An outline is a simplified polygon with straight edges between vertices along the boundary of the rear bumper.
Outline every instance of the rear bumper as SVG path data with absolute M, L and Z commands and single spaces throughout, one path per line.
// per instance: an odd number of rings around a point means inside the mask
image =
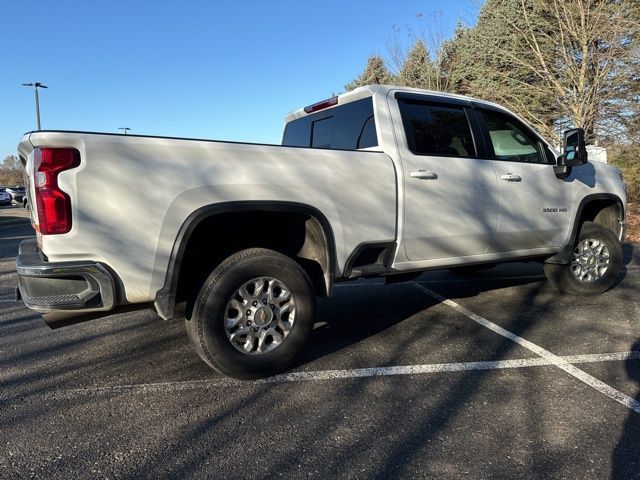
M 36 239 L 21 242 L 17 259 L 18 287 L 18 295 L 24 302 L 27 307 L 44 313 L 56 311 L 90 312 L 113 310 L 115 303 L 115 286 L 113 278 L 104 266 L 92 261 L 52 262 L 46 261 L 38 249 Z

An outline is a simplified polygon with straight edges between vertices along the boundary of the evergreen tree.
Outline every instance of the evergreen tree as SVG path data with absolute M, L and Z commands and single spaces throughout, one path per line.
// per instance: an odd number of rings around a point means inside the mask
M 554 92 L 539 76 L 537 72 L 519 63 L 517 59 L 531 57 L 528 42 L 523 32 L 526 27 L 521 9 L 526 8 L 532 28 L 542 28 L 532 6 L 519 0 L 488 0 L 481 9 L 477 24 L 474 28 L 459 32 L 457 38 L 447 47 L 455 50 L 458 59 L 450 73 L 451 89 L 458 93 L 472 96 L 495 102 L 506 106 L 520 115 L 548 138 L 553 138 L 556 133 L 556 123 L 560 115 Z M 549 54 L 553 53 L 554 45 L 550 37 L 541 34 L 540 49 Z
M 460 68 L 461 57 L 459 51 L 463 36 L 468 33 L 469 28 L 465 26 L 461 20 L 458 20 L 452 38 L 443 42 L 438 53 L 437 63 L 437 67 L 441 80 L 441 90 L 445 91 L 456 92 L 460 91 L 461 87 L 454 82 L 458 79 L 455 74 Z
M 437 80 L 437 73 L 426 45 L 423 40 L 419 39 L 414 44 L 407 56 L 404 62 L 396 80 L 401 85 L 411 87 L 427 89 L 438 89 Z
M 344 87 L 348 91 L 352 90 L 361 86 L 375 84 L 386 84 L 393 83 L 393 78 L 385 65 L 383 58 L 379 56 L 370 56 L 367 62 L 367 64 L 363 72 L 355 79 Z
M 437 25 L 431 25 L 427 38 L 433 38 L 430 53 L 424 41 L 416 41 L 405 58 L 401 49 L 391 49 L 390 54 L 400 71 L 396 81 L 409 86 L 454 92 L 493 101 L 509 108 L 550 139 L 557 138 L 561 131 L 571 126 L 584 128 L 589 141 L 635 141 L 640 136 L 640 0 L 485 0 L 475 27 L 466 28 L 459 22 L 451 40 L 439 36 Z M 345 88 L 350 89 L 369 83 L 388 83 L 394 81 L 380 56 L 370 57 L 365 71 Z

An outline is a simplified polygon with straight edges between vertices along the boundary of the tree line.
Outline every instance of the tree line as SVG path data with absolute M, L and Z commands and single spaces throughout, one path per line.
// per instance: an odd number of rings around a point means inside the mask
M 422 36 L 412 38 L 412 44 L 406 53 L 391 47 L 388 57 L 395 63 L 395 69 L 389 67 L 382 55 L 369 56 L 364 72 L 344 87 L 348 90 L 367 84 L 394 84 L 467 95 L 502 104 L 519 115 L 548 138 L 555 140 L 564 129 L 571 127 L 584 127 L 589 142 L 607 145 L 640 143 L 640 0 L 487 0 L 482 6 L 475 26 L 468 27 L 459 22 L 451 37 L 429 42 Z
M 0 186 L 13 187 L 23 185 L 23 168 L 17 156 L 9 155 L 0 164 Z

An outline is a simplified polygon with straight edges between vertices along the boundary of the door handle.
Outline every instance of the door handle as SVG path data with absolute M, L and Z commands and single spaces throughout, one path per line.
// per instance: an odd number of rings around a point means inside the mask
M 436 179 L 439 177 L 438 176 L 435 172 L 431 171 L 423 170 L 417 170 L 419 171 L 410 172 L 410 176 L 411 178 L 424 179 Z
M 514 182 L 519 182 L 522 180 L 520 176 L 518 174 L 510 173 L 506 173 L 508 174 L 504 174 L 499 177 L 503 180 Z

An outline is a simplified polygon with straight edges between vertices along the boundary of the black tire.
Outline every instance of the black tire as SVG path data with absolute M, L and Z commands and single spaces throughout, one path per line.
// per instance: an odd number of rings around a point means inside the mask
M 599 224 L 591 222 L 585 222 L 581 228 L 576 247 L 584 240 L 591 239 L 604 243 L 609 252 L 609 264 L 605 273 L 599 278 L 593 281 L 580 281 L 572 270 L 572 265 L 545 264 L 544 268 L 545 274 L 550 283 L 559 291 L 574 295 L 591 295 L 603 293 L 612 287 L 615 283 L 623 263 L 623 257 L 622 248 L 619 240 L 611 230 Z
M 275 251 L 259 248 L 254 248 L 241 251 L 231 256 L 221 263 L 208 277 L 198 295 L 191 318 L 184 321 L 188 336 L 198 355 L 210 366 L 224 375 L 242 379 L 260 378 L 274 374 L 288 367 L 300 352 L 310 335 L 313 324 L 315 304 L 314 289 L 306 273 L 301 266 L 290 258 Z M 273 350 L 262 353 L 244 353 L 237 348 L 228 337 L 225 328 L 225 319 L 231 300 L 235 298 L 240 288 L 254 278 L 267 277 L 280 281 L 288 288 L 295 303 L 295 316 L 290 329 L 281 342 Z

